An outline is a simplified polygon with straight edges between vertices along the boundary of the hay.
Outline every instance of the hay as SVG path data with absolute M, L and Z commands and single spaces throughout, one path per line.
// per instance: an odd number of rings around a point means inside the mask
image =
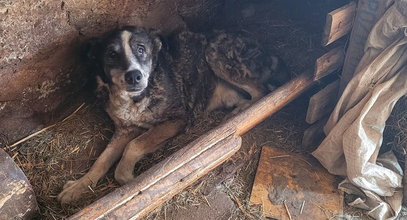
M 92 103 L 88 103 L 83 105 L 72 114 L 63 120 L 57 123 L 47 127 L 20 141 L 5 150 L 9 153 L 24 172 L 30 181 L 36 194 L 40 209 L 41 218 L 54 219 L 58 219 L 65 218 L 79 210 L 79 209 L 117 186 L 111 178 L 107 178 L 95 189 L 93 194 L 86 195 L 83 200 L 84 202 L 75 206 L 62 206 L 57 202 L 56 197 L 61 190 L 64 183 L 68 180 L 82 176 L 100 151 L 102 146 L 107 142 L 111 135 L 112 131 L 112 127 L 109 121 L 103 112 Z
M 16 146 L 23 143 L 32 138 L 56 126 L 58 124 L 52 124 L 28 136 L 14 143 L 9 146 L 4 146 L 3 148 L 4 150 L 8 150 L 13 151 L 15 146 Z M 84 103 L 82 103 L 74 112 L 60 122 L 63 122 L 70 119 L 72 117 L 84 106 Z
M 407 142 L 407 98 L 403 96 L 396 104 L 389 118 L 386 122 L 386 125 L 384 133 L 384 139 L 381 152 L 386 152 L 384 151 L 392 150 L 395 152 L 398 159 L 402 164 L 404 164 L 406 152 Z

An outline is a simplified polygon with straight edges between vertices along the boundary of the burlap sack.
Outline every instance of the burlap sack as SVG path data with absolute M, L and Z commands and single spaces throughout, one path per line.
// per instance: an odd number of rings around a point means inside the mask
M 365 46 L 365 53 L 356 70 L 354 76 L 345 89 L 329 119 L 324 129 L 327 136 L 318 148 L 313 154 L 331 173 L 348 177 L 345 181 L 341 183 L 339 187 L 346 192 L 360 196 L 351 205 L 368 210 L 368 214 L 375 219 L 394 219 L 397 215 L 401 208 L 402 194 L 401 190 L 402 172 L 394 156 L 390 153 L 378 156 L 380 147 L 382 143 L 385 124 L 396 102 L 407 93 L 407 0 L 396 0 L 394 4 L 389 8 L 372 29 Z

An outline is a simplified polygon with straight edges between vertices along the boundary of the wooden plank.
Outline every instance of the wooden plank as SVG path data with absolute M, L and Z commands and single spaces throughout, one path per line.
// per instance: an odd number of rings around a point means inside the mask
M 262 150 L 250 198 L 251 203 L 262 204 L 264 216 L 282 220 L 325 219 L 333 219 L 333 217 L 342 213 L 343 207 L 343 193 L 337 189 L 337 184 L 335 176 L 330 174 L 313 158 L 307 158 L 301 155 L 283 151 L 279 149 L 265 146 Z
M 308 108 L 307 112 L 306 121 L 307 123 L 312 124 L 314 123 L 328 114 L 332 111 L 336 104 L 337 99 L 337 95 L 339 87 L 339 80 L 336 80 L 328 85 L 323 89 L 317 93 L 313 95 L 310 99 Z
M 302 142 L 302 147 L 303 147 L 310 150 L 314 150 L 322 141 L 325 136 L 323 129 L 327 121 L 328 117 L 326 117 L 322 119 L 313 124 L 304 131 Z
M 126 185 L 116 190 L 85 208 L 69 219 L 99 219 L 109 216 L 121 216 L 125 214 L 128 218 L 139 217 L 144 215 L 153 208 L 171 197 L 177 192 L 208 172 L 213 167 L 203 161 L 223 161 L 225 155 L 229 156 L 235 151 L 235 147 L 227 148 L 226 151 L 214 153 L 205 156 L 206 159 L 200 159 L 202 155 L 218 147 L 217 143 L 229 144 L 220 141 L 234 138 L 242 135 L 267 117 L 271 115 L 293 100 L 313 85 L 314 82 L 311 76 L 303 74 L 297 77 L 260 100 L 244 111 L 231 118 L 221 125 L 198 138 L 172 155 L 145 172 Z M 184 176 L 182 182 L 175 177 L 182 174 Z M 198 164 L 199 170 L 190 169 Z M 131 204 L 132 208 L 123 208 L 127 204 Z M 144 201 L 139 203 L 134 201 Z M 181 183 L 185 181 L 186 185 Z
M 342 66 L 344 59 L 344 51 L 343 47 L 336 47 L 325 54 L 316 60 L 315 66 L 315 70 L 314 74 L 315 80 L 321 79 L 322 78 L 332 73 L 337 70 Z
M 391 0 L 359 0 L 354 23 L 350 37 L 345 59 L 342 71 L 340 87 L 339 91 L 339 95 L 341 94 L 346 86 L 353 76 L 356 69 L 364 53 L 365 43 L 372 28 L 377 21 L 384 13 L 387 9 L 389 5 L 394 2 Z
M 323 37 L 322 41 L 322 45 L 325 46 L 335 41 L 350 32 L 353 22 L 355 14 L 356 8 L 356 3 L 352 1 L 352 2 L 327 14 Z

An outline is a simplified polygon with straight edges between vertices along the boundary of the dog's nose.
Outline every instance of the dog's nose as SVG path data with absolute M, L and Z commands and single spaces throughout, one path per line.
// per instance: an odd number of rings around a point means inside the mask
M 133 85 L 137 84 L 141 81 L 142 77 L 142 75 L 140 71 L 136 70 L 134 70 L 127 72 L 125 75 L 125 79 L 126 83 L 130 84 L 128 85 Z

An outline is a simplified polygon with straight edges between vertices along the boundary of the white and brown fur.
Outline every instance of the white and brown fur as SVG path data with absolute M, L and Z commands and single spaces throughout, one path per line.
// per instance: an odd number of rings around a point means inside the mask
M 165 141 L 181 132 L 186 126 L 192 124 L 194 118 L 198 114 L 220 108 L 229 107 L 244 108 L 252 102 L 257 100 L 268 92 L 268 88 L 273 88 L 280 85 L 289 79 L 288 72 L 278 70 L 284 67 L 276 56 L 270 56 L 261 50 L 259 45 L 250 39 L 246 39 L 238 36 L 222 33 L 209 38 L 203 35 L 189 32 L 184 32 L 177 35 L 169 41 L 170 47 L 163 47 L 161 39 L 152 31 L 135 27 L 125 27 L 114 31 L 99 39 L 93 41 L 89 54 L 90 60 L 94 62 L 93 70 L 98 73 L 97 79 L 99 86 L 99 90 L 105 90 L 107 94 L 106 110 L 115 124 L 115 133 L 104 151 L 98 158 L 87 174 L 78 180 L 67 182 L 57 198 L 63 203 L 70 203 L 81 198 L 82 194 L 88 190 L 88 186 L 94 187 L 116 161 L 120 159 L 115 171 L 115 179 L 122 185 L 134 179 L 133 172 L 136 162 L 146 154 L 154 151 Z

